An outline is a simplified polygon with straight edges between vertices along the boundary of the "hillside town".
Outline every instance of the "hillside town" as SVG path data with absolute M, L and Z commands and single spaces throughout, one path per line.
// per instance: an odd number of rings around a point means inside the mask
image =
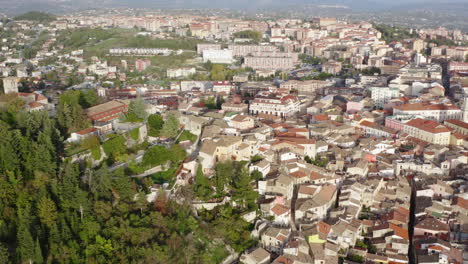
M 252 20 L 184 14 L 178 15 L 147 14 L 143 16 L 115 15 L 89 16 L 77 13 L 44 21 L 10 19 L 1 23 L 0 83 L 0 133 L 5 146 L 17 146 L 13 134 L 46 127 L 26 120 L 52 118 L 57 127 L 49 142 L 60 141 L 59 161 L 83 170 L 77 180 L 92 189 L 91 177 L 113 173 L 134 182 L 131 195 L 115 186 L 108 190 L 109 216 L 127 199 L 137 212 L 158 211 L 164 216 L 171 213 L 170 202 L 189 207 L 190 217 L 201 226 L 213 224 L 220 217 L 232 218 L 232 229 L 239 234 L 214 239 L 220 259 L 196 262 L 147 259 L 142 261 L 114 260 L 118 263 L 208 263 L 282 264 L 369 263 L 395 264 L 418 263 L 462 264 L 468 262 L 468 34 L 459 30 L 435 29 L 395 29 L 399 34 L 369 22 L 351 22 L 335 18 Z M 95 209 L 79 205 L 73 220 L 57 217 L 57 225 L 75 223 Z M 23 169 L 0 165 L 0 174 L 13 176 Z M 49 250 L 39 233 L 34 238 L 43 254 Z M 47 198 L 62 208 L 59 196 L 55 194 Z M 0 151 L 2 161 L 11 153 L 6 148 Z M 110 233 L 103 232 L 100 239 L 111 239 Z M 96 250 L 93 263 L 102 263 Z M 55 230 L 41 219 L 49 232 Z M 195 231 L 183 234 L 195 237 Z M 43 170 L 38 165 L 33 174 Z

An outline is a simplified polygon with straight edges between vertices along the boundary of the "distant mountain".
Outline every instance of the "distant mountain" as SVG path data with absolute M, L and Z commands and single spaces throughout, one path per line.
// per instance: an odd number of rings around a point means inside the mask
M 463 4 L 468 7 L 468 0 L 394 0 L 390 1 L 386 0 L 234 0 L 136 0 L 104 0 L 100 1 L 84 0 L 18 0 L 14 1 L 8 0 L 0 0 L 0 9 L 20 11 L 25 12 L 34 10 L 47 11 L 55 10 L 60 11 L 64 11 L 72 9 L 86 9 L 106 7 L 167 8 L 231 8 L 247 10 L 295 7 L 306 5 L 329 6 L 338 5 L 345 6 L 354 11 L 378 11 L 392 9 L 400 9 L 415 8 L 437 6 L 450 6 L 456 4 Z

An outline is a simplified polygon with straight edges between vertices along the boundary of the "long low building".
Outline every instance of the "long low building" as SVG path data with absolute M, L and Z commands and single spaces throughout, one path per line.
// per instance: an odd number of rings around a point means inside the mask
M 126 102 L 119 100 L 114 100 L 108 102 L 91 107 L 86 109 L 86 113 L 89 119 L 90 119 L 94 122 L 103 122 L 112 121 L 118 118 L 122 113 L 127 113 L 128 105 Z
M 250 67 L 257 70 L 257 69 L 261 69 L 288 70 L 293 69 L 296 63 L 293 57 L 281 56 L 283 57 L 269 57 L 267 56 L 257 57 L 248 56 L 244 58 L 244 62 L 243 66 L 246 67 Z
M 434 120 L 438 122 L 441 122 L 445 120 L 452 119 L 456 119 L 460 120 L 463 117 L 461 109 L 457 106 L 453 104 L 435 104 L 417 103 L 412 104 L 405 104 L 393 107 L 393 115 L 416 115 L 424 117 L 426 119 Z

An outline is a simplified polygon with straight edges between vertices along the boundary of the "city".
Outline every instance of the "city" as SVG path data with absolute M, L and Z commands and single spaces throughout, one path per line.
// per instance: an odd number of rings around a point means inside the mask
M 13 16 L 5 15 L 0 24 L 0 263 L 190 263 L 301 264 L 368 263 L 395 264 L 418 263 L 462 264 L 468 261 L 468 33 L 458 28 L 396 26 L 379 22 L 320 16 L 305 18 L 258 16 L 237 16 L 235 11 L 166 10 L 119 8 L 105 8 L 55 14 L 33 11 Z

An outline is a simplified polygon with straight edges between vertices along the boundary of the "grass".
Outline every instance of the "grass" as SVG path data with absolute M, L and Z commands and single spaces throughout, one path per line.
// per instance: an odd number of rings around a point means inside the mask
M 177 171 L 177 167 L 174 166 L 167 170 L 156 173 L 151 176 L 155 184 L 171 183 L 169 184 L 172 185 L 175 179 L 175 175 Z
M 101 158 L 101 151 L 100 146 L 98 146 L 93 148 L 92 147 L 91 152 L 92 156 L 94 160 L 100 160 Z
M 137 140 L 138 140 L 139 136 L 139 127 L 132 129 L 129 133 L 132 139 Z
M 87 149 L 82 146 L 80 145 L 82 144 L 72 144 L 65 148 L 65 152 L 66 156 L 72 156 L 83 152 L 87 150 Z
M 192 142 L 192 143 L 196 141 L 197 140 L 197 136 L 186 130 L 184 130 L 178 140 L 178 142 L 180 142 L 188 140 Z

